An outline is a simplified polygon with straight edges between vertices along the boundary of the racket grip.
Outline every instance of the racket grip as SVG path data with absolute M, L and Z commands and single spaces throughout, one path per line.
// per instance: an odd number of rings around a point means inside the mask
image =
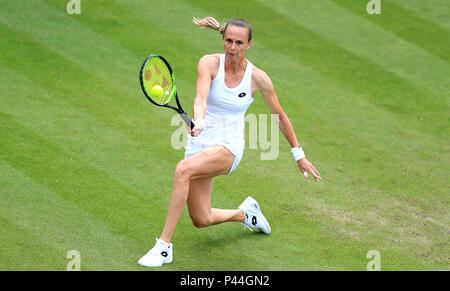
M 192 130 L 194 126 L 194 123 L 193 123 L 185 112 L 181 113 L 179 113 L 180 116 L 189 128 Z

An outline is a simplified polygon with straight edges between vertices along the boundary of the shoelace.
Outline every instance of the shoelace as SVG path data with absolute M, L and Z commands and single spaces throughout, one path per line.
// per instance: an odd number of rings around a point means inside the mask
M 244 231 L 247 227 L 252 233 L 254 231 L 250 228 L 248 223 L 247 222 L 248 218 L 248 214 L 244 212 L 245 217 L 245 221 L 240 223 L 244 226 Z
M 251 232 L 253 232 L 252 228 L 250 228 L 248 224 L 245 222 L 240 223 L 244 226 L 244 231 L 247 227 Z

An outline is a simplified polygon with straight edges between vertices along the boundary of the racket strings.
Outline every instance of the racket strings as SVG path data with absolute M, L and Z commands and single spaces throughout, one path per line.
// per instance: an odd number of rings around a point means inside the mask
M 144 87 L 148 95 L 151 97 L 153 101 L 159 104 L 166 104 L 170 101 L 173 84 L 172 76 L 167 66 L 163 60 L 157 57 L 151 57 L 147 62 L 144 68 L 144 74 L 143 79 Z M 158 85 L 163 89 L 163 93 L 159 96 L 152 96 L 150 93 L 152 87 Z

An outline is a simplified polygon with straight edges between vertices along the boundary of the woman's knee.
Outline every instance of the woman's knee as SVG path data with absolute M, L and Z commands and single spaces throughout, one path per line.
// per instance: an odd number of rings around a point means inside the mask
M 210 220 L 209 216 L 195 216 L 191 215 L 191 220 L 193 224 L 196 228 L 203 228 L 207 227 L 211 225 L 211 218 Z
M 178 180 L 180 179 L 185 180 L 189 180 L 192 174 L 192 168 L 190 164 L 190 162 L 185 159 L 184 159 L 177 164 L 175 171 L 174 179 Z

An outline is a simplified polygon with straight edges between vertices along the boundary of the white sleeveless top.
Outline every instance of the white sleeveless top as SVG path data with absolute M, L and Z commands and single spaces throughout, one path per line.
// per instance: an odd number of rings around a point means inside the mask
M 245 144 L 244 132 L 245 126 L 244 118 L 247 110 L 250 105 L 254 100 L 251 89 L 253 65 L 247 60 L 246 70 L 240 84 L 234 88 L 228 88 L 225 84 L 225 54 L 220 55 L 220 64 L 218 72 L 216 76 L 211 82 L 210 90 L 207 99 L 207 104 L 204 121 L 205 121 L 205 128 L 199 137 L 194 137 L 188 136 L 194 144 L 207 145 L 228 144 L 233 145 L 233 153 L 242 152 Z

